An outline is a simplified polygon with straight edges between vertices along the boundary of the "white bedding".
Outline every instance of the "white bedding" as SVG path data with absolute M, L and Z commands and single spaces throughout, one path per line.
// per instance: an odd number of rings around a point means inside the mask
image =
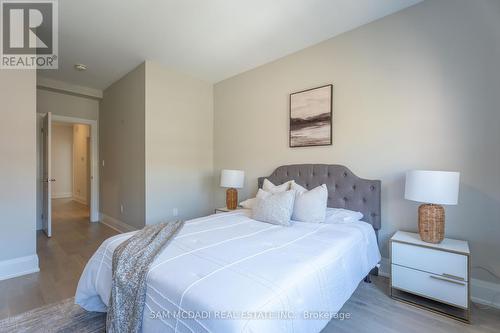
M 146 302 L 143 319 L 143 332 L 319 332 L 350 297 L 360 282 L 381 259 L 373 228 L 365 222 L 352 222 L 329 224 L 304 223 L 296 222 L 290 227 L 278 226 L 251 220 L 249 210 L 239 210 L 234 212 L 212 215 L 187 222 L 182 230 L 153 263 L 149 272 Z M 76 294 L 76 303 L 90 311 L 105 311 L 110 297 L 112 252 L 120 244 L 134 232 L 111 237 L 103 243 L 89 261 L 80 279 Z M 184 310 L 182 318 L 175 315 Z M 317 320 L 319 313 L 325 317 Z

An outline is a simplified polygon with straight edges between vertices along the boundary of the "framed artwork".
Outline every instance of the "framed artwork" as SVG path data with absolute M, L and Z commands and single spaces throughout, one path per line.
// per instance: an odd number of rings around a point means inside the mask
M 332 106 L 333 84 L 323 86 L 294 93 L 290 94 L 290 115 L 289 138 L 289 147 L 295 147 L 320 146 L 332 145 Z

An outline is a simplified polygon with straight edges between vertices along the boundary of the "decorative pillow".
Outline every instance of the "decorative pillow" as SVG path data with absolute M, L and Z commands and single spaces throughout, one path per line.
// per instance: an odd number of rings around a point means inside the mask
M 277 193 L 284 192 L 290 190 L 291 184 L 295 182 L 292 180 L 286 182 L 280 185 L 275 185 L 267 179 L 264 179 L 262 189 L 267 192 L 274 193 L 272 194 Z
M 290 188 L 296 191 L 296 194 L 300 192 L 300 193 L 305 192 L 309 191 L 305 188 L 298 184 L 293 181 L 293 184 L 290 185 Z
M 240 206 L 247 209 L 252 209 L 255 203 L 256 199 L 257 198 L 250 198 L 248 199 L 243 201 L 239 203 Z
M 361 220 L 363 218 L 363 214 L 360 212 L 345 209 L 339 208 L 327 208 L 326 213 L 326 218 L 325 223 L 334 223 L 349 222 L 353 222 Z
M 295 183 L 290 186 L 296 193 L 295 201 L 293 211 L 292 219 L 296 221 L 315 223 L 321 223 L 325 221 L 326 212 L 328 195 L 328 190 L 326 184 L 324 184 L 308 191 L 303 187 Z
M 291 190 L 273 194 L 269 192 L 259 189 L 252 212 L 252 218 L 259 221 L 278 225 L 289 226 L 291 217 L 293 211 L 295 195 L 295 191 Z

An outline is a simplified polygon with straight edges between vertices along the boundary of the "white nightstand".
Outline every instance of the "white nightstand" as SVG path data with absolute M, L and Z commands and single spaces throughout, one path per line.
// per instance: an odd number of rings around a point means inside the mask
M 215 214 L 221 213 L 230 212 L 242 209 L 244 208 L 238 207 L 237 208 L 233 210 L 229 210 L 227 207 L 223 207 L 221 208 L 217 208 L 213 211 L 215 211 Z
M 391 255 L 391 297 L 440 313 L 465 322 L 470 322 L 470 253 L 468 243 L 461 240 L 445 239 L 439 244 L 434 244 L 423 242 L 417 233 L 398 231 L 392 237 L 389 244 Z

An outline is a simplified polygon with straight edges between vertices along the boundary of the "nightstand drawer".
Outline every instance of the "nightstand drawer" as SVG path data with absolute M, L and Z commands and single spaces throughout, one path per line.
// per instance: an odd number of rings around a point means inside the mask
M 398 265 L 416 269 L 422 271 L 435 274 L 439 276 L 448 275 L 453 278 L 461 279 L 464 281 L 468 281 L 468 269 L 467 256 L 455 253 L 449 252 L 423 247 L 393 241 L 391 249 L 392 253 L 392 263 Z
M 391 276 L 393 288 L 396 288 L 419 295 L 466 309 L 468 308 L 468 283 L 458 281 L 441 276 L 404 267 L 392 264 L 391 267 Z

